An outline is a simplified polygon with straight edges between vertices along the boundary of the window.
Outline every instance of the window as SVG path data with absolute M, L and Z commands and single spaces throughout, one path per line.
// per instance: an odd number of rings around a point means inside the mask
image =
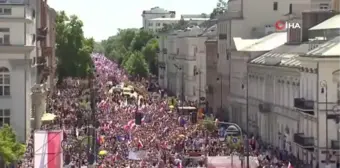
M 9 96 L 10 94 L 10 73 L 9 69 L 5 67 L 1 67 L 0 70 L 0 96 Z
M 157 23 L 156 26 L 160 27 L 161 25 L 161 23 Z
M 0 28 L 0 32 L 4 35 L 0 36 L 0 44 L 10 44 L 10 34 L 9 36 L 10 29 L 8 28 Z
M 3 13 L 3 14 L 7 15 L 11 15 L 12 10 L 10 9 L 12 8 L 4 8 Z
M 0 15 L 11 15 L 12 10 L 10 9 L 12 8 L 0 8 Z
M 0 109 L 0 127 L 4 126 L 5 124 L 10 125 L 10 109 Z
M 292 14 L 292 8 L 293 8 L 292 4 L 289 4 L 289 14 Z
M 337 93 L 338 103 L 339 105 L 340 99 L 340 83 L 337 83 Z
M 35 17 L 36 14 L 34 9 L 32 9 L 32 18 L 36 18 Z
M 153 26 L 153 23 L 149 23 L 149 26 Z
M 320 4 L 319 7 L 321 10 L 325 10 L 329 9 L 329 4 Z
M 177 48 L 177 55 L 179 55 L 179 48 Z
M 273 5 L 273 10 L 276 11 L 278 10 L 278 2 L 274 2 Z

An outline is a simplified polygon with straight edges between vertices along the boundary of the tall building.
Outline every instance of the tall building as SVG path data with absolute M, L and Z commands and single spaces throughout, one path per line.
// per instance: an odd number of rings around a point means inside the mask
M 53 91 L 55 84 L 54 80 L 55 80 L 56 61 L 55 52 L 55 34 L 56 32 L 55 27 L 56 11 L 47 5 L 47 0 L 36 0 L 36 7 L 38 10 L 39 19 L 36 24 L 37 34 L 37 49 L 36 56 L 33 60 L 33 66 L 32 71 L 34 71 L 36 75 L 31 89 L 32 93 L 32 102 L 31 123 L 33 129 L 39 129 L 41 125 L 41 119 L 46 112 L 46 103 L 47 91 Z
M 1 0 L 0 5 L 1 20 L 0 27 L 0 98 L 0 127 L 6 124 L 10 124 L 17 134 L 20 141 L 25 142 L 31 130 L 31 123 L 30 125 L 32 103 L 31 98 L 31 88 L 33 84 L 37 82 L 37 67 L 35 66 L 38 61 L 37 56 L 40 50 L 37 46 L 41 37 L 41 29 L 37 29 L 37 24 L 39 24 L 41 10 L 39 7 L 41 2 L 37 0 Z
M 176 12 L 174 11 L 168 11 L 162 8 L 158 7 L 154 7 L 149 10 L 144 10 L 142 14 L 143 22 L 143 28 L 146 29 L 149 27 L 150 21 L 151 19 L 160 18 L 175 18 L 176 16 Z

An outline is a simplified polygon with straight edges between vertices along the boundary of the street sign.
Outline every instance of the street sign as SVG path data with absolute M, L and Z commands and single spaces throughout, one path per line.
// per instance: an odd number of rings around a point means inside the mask
M 238 138 L 233 137 L 232 140 L 232 142 L 236 144 L 238 142 Z

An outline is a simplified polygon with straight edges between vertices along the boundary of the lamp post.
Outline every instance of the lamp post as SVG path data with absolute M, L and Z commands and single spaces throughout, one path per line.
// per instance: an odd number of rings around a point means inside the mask
M 216 80 L 220 82 L 220 110 L 222 113 L 223 101 L 223 82 L 222 75 L 220 75 L 221 76 L 216 79 Z
M 173 65 L 177 68 L 177 70 L 181 71 L 181 98 L 182 108 L 181 112 L 183 115 L 184 100 L 185 100 L 184 95 L 184 74 L 183 67 L 181 66 L 179 66 L 176 64 Z
M 199 90 L 198 97 L 198 103 L 197 107 L 200 108 L 201 102 L 201 77 L 202 71 L 199 69 L 195 69 L 194 75 L 197 76 L 198 74 L 199 78 L 199 82 L 198 85 L 199 83 L 198 89 L 199 87 L 198 92 Z
M 246 86 L 243 83 L 241 86 L 242 90 L 243 89 L 246 87 L 246 131 L 249 136 L 249 82 L 248 69 L 248 65 L 247 67 L 246 80 Z M 249 168 L 249 161 L 250 163 L 249 158 L 250 154 L 249 143 L 248 138 L 246 142 L 247 159 L 247 168 Z
M 327 151 L 326 156 L 326 165 L 330 164 L 329 163 L 329 153 L 328 136 L 328 117 L 327 119 L 328 113 L 328 88 L 327 81 L 324 80 L 320 82 L 321 92 L 322 93 L 325 95 L 325 105 L 326 119 L 326 123 L 325 121 L 326 127 L 325 126 L 326 130 L 326 153 Z

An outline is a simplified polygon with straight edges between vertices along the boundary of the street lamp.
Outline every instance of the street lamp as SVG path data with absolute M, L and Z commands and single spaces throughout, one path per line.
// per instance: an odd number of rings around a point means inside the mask
M 247 68 L 246 81 L 246 87 L 245 84 L 241 84 L 241 88 L 242 90 L 246 89 L 246 131 L 249 136 L 249 81 L 248 70 L 248 66 Z M 249 143 L 248 138 L 246 142 L 247 159 L 247 168 L 251 167 L 249 165 L 250 162 L 249 159 L 250 154 Z
M 325 125 L 326 123 L 326 153 L 327 151 L 326 156 L 326 165 L 330 164 L 329 163 L 329 153 L 328 136 L 328 117 L 327 119 L 328 113 L 328 87 L 327 82 L 328 81 L 324 80 L 320 82 L 321 92 L 321 93 L 325 95 L 325 106 L 326 116 L 326 120 Z
M 220 82 L 220 112 L 222 112 L 223 102 L 223 82 L 222 75 L 219 75 L 221 76 L 216 79 L 216 80 Z
M 173 64 L 177 69 L 177 70 L 181 71 L 181 98 L 182 108 L 181 112 L 183 115 L 184 100 L 184 74 L 182 66 L 178 66 L 177 64 Z

